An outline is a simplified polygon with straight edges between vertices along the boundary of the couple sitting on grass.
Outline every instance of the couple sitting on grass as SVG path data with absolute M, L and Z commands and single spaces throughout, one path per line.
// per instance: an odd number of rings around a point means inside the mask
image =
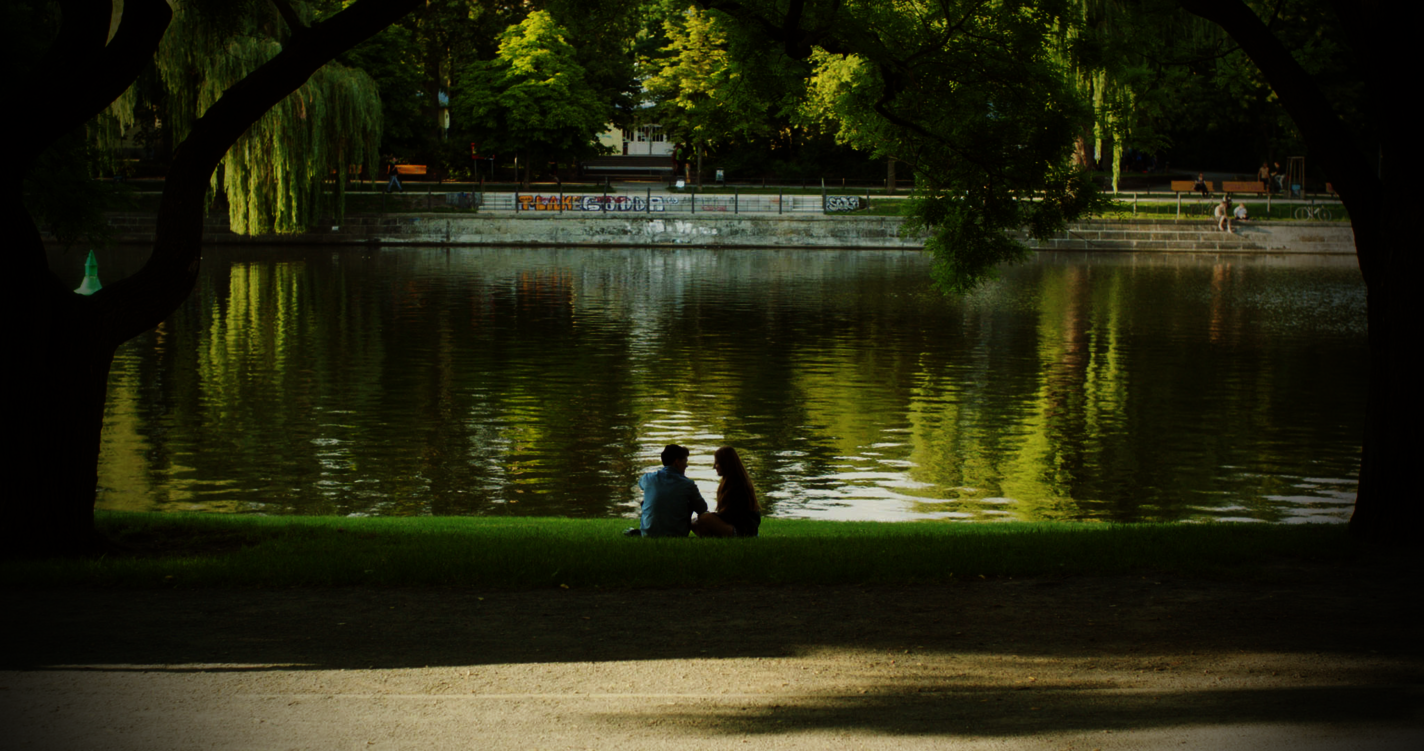
M 748 473 L 734 448 L 729 446 L 720 448 L 714 453 L 714 469 L 721 478 L 716 493 L 716 510 L 710 512 L 695 483 L 685 476 L 689 454 L 689 449 L 675 444 L 666 446 L 661 456 L 664 467 L 640 477 L 639 485 L 643 492 L 640 527 L 624 532 L 630 536 L 657 537 L 686 537 L 691 530 L 701 537 L 757 537 L 761 516 L 755 492 Z

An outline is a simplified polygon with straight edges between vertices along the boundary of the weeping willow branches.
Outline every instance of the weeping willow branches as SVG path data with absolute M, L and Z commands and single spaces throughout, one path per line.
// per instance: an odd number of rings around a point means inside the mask
M 1078 0 L 1072 5 L 1071 15 L 1060 20 L 1058 42 L 1051 50 L 1069 72 L 1074 86 L 1091 104 L 1094 117 L 1091 126 L 1092 156 L 1087 155 L 1087 133 L 1079 136 L 1078 158 L 1084 167 L 1102 163 L 1104 140 L 1110 140 L 1112 149 L 1112 189 L 1117 193 L 1125 142 L 1131 137 L 1135 102 L 1134 85 L 1141 76 L 1119 49 L 1112 49 L 1124 30 L 1126 13 L 1121 0 Z
M 303 231 L 323 216 L 342 217 L 349 165 L 365 165 L 370 173 L 375 173 L 382 127 L 381 107 L 376 83 L 363 71 L 332 62 L 319 69 L 306 83 L 270 110 L 231 147 L 212 178 L 212 193 L 226 196 L 231 230 L 239 234 L 292 233 Z M 174 1 L 176 13 L 154 60 L 166 94 L 168 125 L 178 143 L 226 90 L 278 54 L 291 29 L 270 3 L 212 3 L 212 9 L 191 0 Z M 108 130 L 97 133 L 102 139 L 131 125 L 137 95 L 132 87 L 110 110 Z M 304 3 L 295 3 L 295 19 L 309 23 L 312 11 Z
M 1194 50 L 1212 47 L 1222 38 L 1218 29 L 1198 19 L 1182 19 L 1175 4 L 1164 0 L 1070 0 L 1068 13 L 1059 19 L 1056 37 L 1048 50 L 1069 75 L 1070 83 L 1092 106 L 1093 120 L 1079 137 L 1077 158 L 1081 167 L 1102 166 L 1105 143 L 1111 143 L 1113 192 L 1117 192 L 1126 145 L 1154 151 L 1169 144 L 1152 126 L 1153 117 L 1163 111 L 1171 92 L 1163 89 L 1162 60 L 1172 57 L 1171 50 Z

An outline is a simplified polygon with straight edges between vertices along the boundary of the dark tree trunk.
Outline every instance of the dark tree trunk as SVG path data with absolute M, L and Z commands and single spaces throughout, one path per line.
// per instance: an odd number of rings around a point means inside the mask
M 92 547 L 92 512 L 96 489 L 99 444 L 108 372 L 114 349 L 92 319 L 93 300 L 76 294 L 52 275 L 23 290 L 23 297 L 9 301 L 22 313 L 11 342 L 19 364 L 21 395 L 10 400 L 6 424 L 17 439 L 6 450 L 12 491 L 6 493 L 2 515 L 8 527 L 6 537 L 18 552 L 75 552 Z M 17 218 L 30 230 L 17 250 L 44 258 L 43 242 L 26 215 Z
M 1093 171 L 1096 167 L 1096 161 L 1093 156 L 1091 127 L 1085 126 L 1082 132 L 1075 138 L 1074 145 L 1073 159 L 1075 166 L 1086 171 Z
M 1409 230 L 1405 187 L 1399 170 L 1379 172 L 1361 145 L 1367 141 L 1349 130 L 1312 79 L 1255 13 L 1239 0 L 1180 0 L 1183 8 L 1221 26 L 1261 70 L 1306 140 L 1312 158 L 1321 164 L 1350 215 L 1356 239 L 1357 257 L 1366 286 L 1369 335 L 1369 385 L 1359 488 L 1350 531 L 1367 540 L 1417 541 L 1424 518 L 1424 501 L 1413 469 L 1419 455 L 1420 401 L 1413 366 L 1408 365 L 1420 312 L 1419 296 L 1411 287 L 1419 282 L 1420 261 L 1418 234 Z M 1401 162 L 1409 155 L 1405 124 L 1409 99 L 1390 87 L 1402 70 L 1411 70 L 1406 39 L 1396 10 L 1381 3 L 1334 3 L 1336 15 L 1364 79 L 1372 123 L 1378 134 L 1380 151 Z
M 892 195 L 896 193 L 897 189 L 896 166 L 896 161 L 894 157 L 887 157 L 886 164 L 887 176 L 886 180 L 887 188 L 887 195 Z
M 443 146 L 443 108 L 440 102 L 440 95 L 445 84 L 445 73 L 443 64 L 445 52 L 439 27 L 439 6 L 434 3 L 427 3 L 419 22 L 426 35 L 424 52 L 424 88 L 425 100 L 424 115 L 427 128 L 425 152 L 422 157 L 429 165 L 429 178 L 442 179 Z
M 335 55 L 386 27 L 412 8 L 419 0 L 362 0 L 323 22 L 296 29 L 280 54 L 228 90 L 195 125 L 172 158 L 159 211 L 152 255 L 136 274 L 87 297 L 76 295 L 48 269 L 43 239 L 24 206 L 20 180 L 5 181 L 1 214 L 14 235 L 12 272 L 20 284 L 7 298 L 17 360 L 25 365 L 22 396 L 7 401 L 7 423 L 21 439 L 9 455 L 12 491 L 6 494 L 3 509 L 11 552 L 26 554 L 72 553 L 92 548 L 98 453 L 109 366 L 117 346 L 162 321 L 186 299 L 198 275 L 207 181 L 224 153 L 250 125 Z M 127 0 L 120 30 L 106 46 L 111 4 L 100 0 L 73 0 L 61 4 L 63 28 L 40 69 L 48 74 L 32 83 L 26 99 L 36 116 L 20 119 L 16 143 L 40 145 L 17 159 L 23 177 L 33 156 L 64 133 L 81 126 L 122 92 L 150 59 L 172 15 L 164 0 Z

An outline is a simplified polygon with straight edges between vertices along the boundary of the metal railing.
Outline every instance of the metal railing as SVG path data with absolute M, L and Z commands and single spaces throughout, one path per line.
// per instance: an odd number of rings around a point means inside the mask
M 739 214 L 743 213 L 776 214 L 817 213 L 855 211 L 869 206 L 869 197 L 856 195 L 740 195 L 682 193 L 678 194 L 654 193 L 649 191 L 643 194 L 486 193 L 479 194 L 477 203 L 483 210 L 544 213 L 613 214 L 623 215 L 694 214 Z

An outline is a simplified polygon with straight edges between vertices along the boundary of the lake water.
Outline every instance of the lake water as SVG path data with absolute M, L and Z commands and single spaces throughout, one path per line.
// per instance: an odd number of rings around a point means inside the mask
M 99 508 L 284 514 L 632 516 L 639 498 L 635 482 L 670 441 L 692 448 L 691 476 L 712 496 L 711 452 L 728 443 L 744 454 L 770 515 L 830 519 L 1344 521 L 1356 491 L 1366 374 L 1364 290 L 1352 257 L 1044 253 L 968 298 L 946 298 L 930 288 L 923 254 L 889 251 L 634 249 L 339 249 L 273 247 L 209 249 L 196 293 L 170 321 L 120 348 L 112 370 L 100 466 Z M 143 253 L 121 249 L 100 254 L 102 278 L 112 281 L 137 267 Z M 70 253 L 54 261 L 78 282 L 83 257 Z

